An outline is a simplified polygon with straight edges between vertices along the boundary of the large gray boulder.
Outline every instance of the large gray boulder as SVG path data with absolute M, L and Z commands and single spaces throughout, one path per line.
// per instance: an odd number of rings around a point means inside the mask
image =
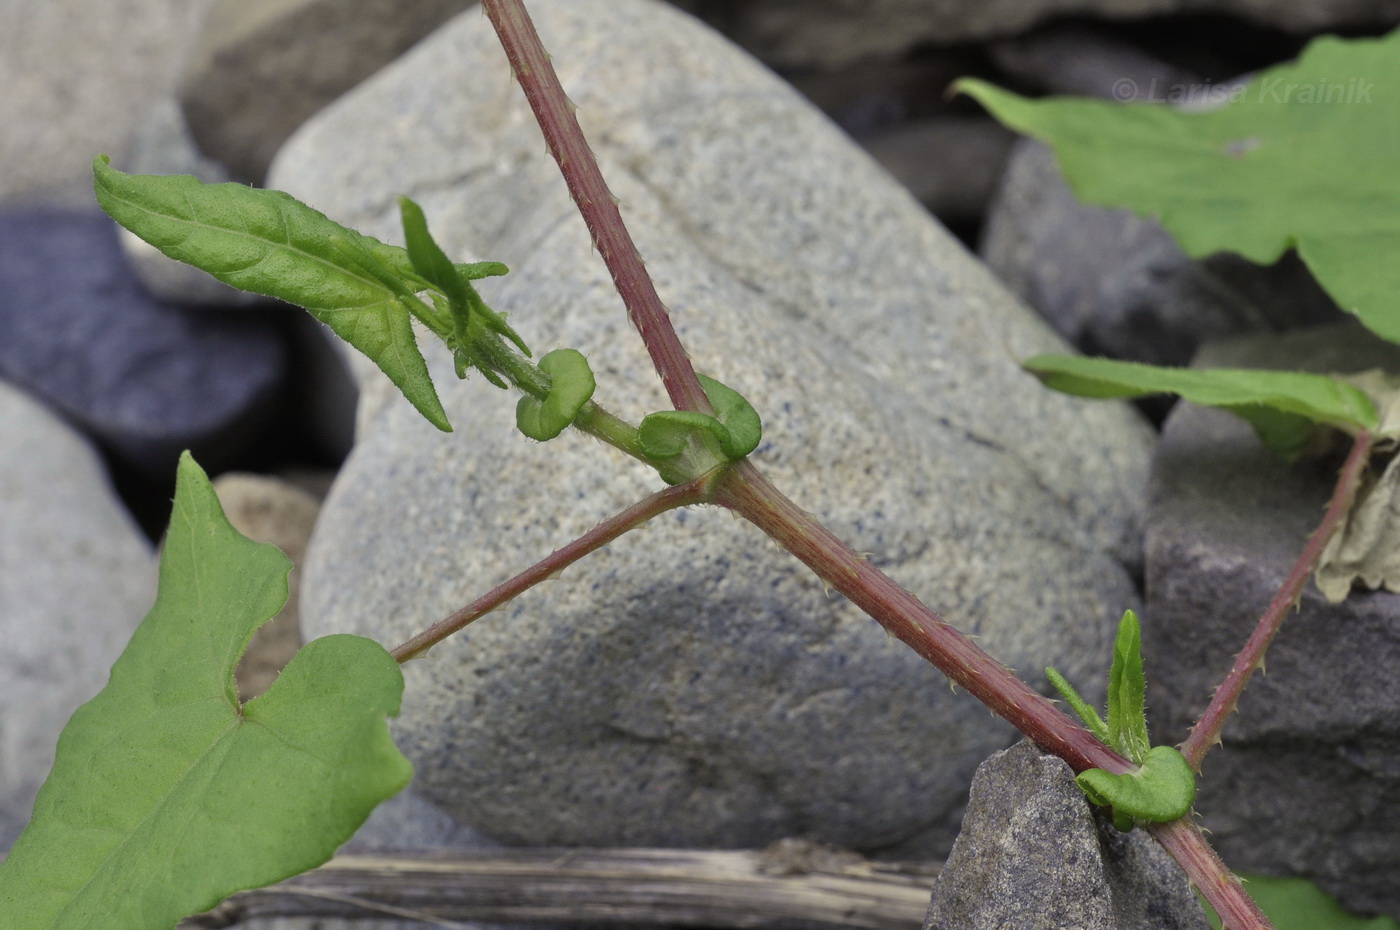
M 1210 926 L 1182 870 L 1142 829 L 1123 834 L 1084 798 L 1068 765 L 1025 741 L 992 756 L 977 771 L 961 833 L 933 888 L 924 930 L 1197 930 Z
M 1400 594 L 1356 591 L 1340 604 L 1330 604 L 1310 582 L 1295 612 L 1290 612 L 1266 656 L 1267 673 L 1253 677 L 1217 748 L 1205 760 L 1198 804 L 1215 846 L 1235 868 L 1268 874 L 1305 876 L 1320 884 L 1354 912 L 1382 911 L 1400 918 L 1400 810 L 1400 691 L 1393 685 L 1400 662 Z M 1148 557 L 1148 608 L 1143 638 L 1149 667 L 1165 671 L 1151 677 L 1149 701 L 1158 741 L 1172 744 L 1184 739 L 1318 523 L 1336 479 L 1340 455 L 1288 465 L 1264 449 L 1244 422 L 1224 412 L 1182 405 L 1168 420 L 1153 464 Z M 1203 350 L 1197 364 L 1347 372 L 1381 366 L 1400 374 L 1400 350 L 1354 326 L 1221 342 Z
M 475 4 L 475 0 L 215 0 L 193 50 L 187 70 L 180 82 L 179 96 L 192 132 L 202 151 L 224 163 L 240 181 L 260 183 L 276 150 L 300 124 L 338 96 L 387 63 L 452 16 Z
M 94 4 L 86 0 L 48 0 L 42 3 L 8 2 L 0 5 L 0 160 L 0 202 L 56 202 L 72 205 L 92 203 L 91 162 L 98 153 L 108 153 L 120 162 L 131 130 L 154 104 L 170 94 L 183 64 L 187 42 L 193 37 L 211 0 L 119 0 Z
M 702 370 L 743 391 L 765 416 L 766 438 L 753 457 L 781 488 L 1032 681 L 1050 663 L 1082 682 L 1098 680 L 1120 613 L 1136 601 L 1131 573 L 1149 433 L 1126 407 L 1077 403 L 1048 393 L 1017 369 L 1015 358 L 1064 346 L 898 187 L 794 92 L 712 32 L 662 3 L 547 0 L 531 6 L 682 337 Z M 418 767 L 417 790 L 467 824 L 510 843 L 746 846 L 802 834 L 857 848 L 895 848 L 910 855 L 947 851 L 974 766 L 1015 736 L 896 641 L 747 526 L 713 509 L 669 513 L 405 667 L 409 689 L 395 735 Z M 580 348 L 600 375 L 599 402 L 634 421 L 666 402 L 485 21 L 467 13 L 309 123 L 278 156 L 270 182 L 371 233 L 397 240 L 396 193 L 418 197 L 451 254 L 505 260 L 515 271 L 483 290 L 542 351 L 561 344 Z M 647 469 L 573 434 L 542 448 L 513 432 L 512 400 L 478 379 L 454 383 L 449 358 L 429 352 L 455 432 L 439 434 L 365 368 L 357 445 L 324 508 L 308 557 L 302 612 L 308 635 L 355 630 L 391 644 L 420 629 L 660 485 Z
M 150 546 L 111 490 L 103 465 L 94 450 L 70 428 L 28 396 L 0 380 L 0 640 L 6 645 L 0 652 L 0 808 L 0 852 L 8 849 L 29 819 L 33 801 L 52 764 L 59 733 L 73 711 L 105 685 L 110 667 L 154 599 L 156 570 Z

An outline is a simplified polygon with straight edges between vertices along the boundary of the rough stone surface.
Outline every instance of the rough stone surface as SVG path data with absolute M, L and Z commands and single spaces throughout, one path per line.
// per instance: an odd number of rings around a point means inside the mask
M 111 221 L 99 212 L 31 208 L 0 213 L 0 362 L 0 375 L 24 387 L 137 466 L 154 471 L 171 472 L 180 450 L 188 448 L 209 468 L 253 431 L 265 414 L 283 371 L 284 349 L 274 318 L 251 314 L 215 315 L 160 304 L 148 296 L 125 263 Z
M 1233 255 L 1221 255 L 1193 262 L 1155 220 L 1140 218 L 1127 211 L 1082 205 L 1075 199 L 1047 146 L 1030 140 L 1017 144 L 987 220 L 981 252 L 991 269 L 1018 295 L 1042 314 L 1061 334 L 1087 352 L 1157 364 L 1185 365 L 1203 340 L 1249 331 L 1276 331 L 1340 319 L 1342 314 L 1292 255 L 1270 268 L 1261 268 Z
M 857 149 L 785 85 L 697 23 L 658 3 L 544 0 L 531 7 L 558 64 L 680 332 L 701 369 L 743 391 L 765 415 L 766 438 L 754 458 L 781 488 L 1014 667 L 1027 671 L 1063 661 L 1093 681 L 1121 611 L 1136 600 L 1129 573 L 1148 433 L 1128 409 L 1055 397 L 1018 371 L 1013 358 L 1063 345 Z M 709 509 L 664 516 L 406 667 L 408 694 L 396 734 L 419 769 L 419 790 L 466 824 L 511 843 L 754 846 L 791 834 L 915 855 L 948 849 L 973 767 L 1013 736 L 933 670 L 747 526 Z M 576 345 L 599 373 L 599 401 L 634 422 L 665 400 L 482 19 L 469 13 L 315 118 L 280 153 L 271 181 L 369 233 L 396 238 L 397 193 L 418 197 L 450 253 L 505 260 L 515 271 L 483 292 L 544 349 Z M 447 358 L 430 353 L 456 433 L 440 435 L 371 375 L 364 379 L 357 445 L 328 500 L 311 546 L 303 607 L 308 634 L 358 630 L 388 641 L 408 636 L 658 486 L 654 475 L 583 437 L 565 435 L 543 449 L 513 433 L 513 402 L 478 378 L 454 383 Z
M 265 691 L 302 644 L 298 605 L 305 552 L 320 508 L 319 502 L 309 494 L 280 479 L 247 473 L 232 472 L 221 475 L 212 482 L 225 513 L 236 530 L 254 540 L 275 545 L 293 561 L 287 604 L 281 612 L 256 632 L 237 670 L 240 700 L 247 700 Z
M 1311 877 L 1356 912 L 1381 911 L 1400 917 L 1400 805 L 1400 699 L 1392 671 L 1400 666 L 1400 595 L 1356 592 L 1340 605 L 1328 604 L 1310 583 L 1297 613 L 1290 613 L 1267 655 L 1267 675 L 1255 675 L 1224 732 L 1224 745 L 1207 757 L 1198 806 L 1221 854 L 1237 869 Z M 1148 602 L 1143 636 L 1149 665 L 1149 702 L 1158 742 L 1175 743 L 1184 738 L 1315 527 L 1331 492 L 1339 458 L 1287 466 L 1263 449 L 1248 426 L 1225 413 L 1183 405 L 1169 419 L 1153 463 L 1148 554 Z M 1232 341 L 1203 350 L 1198 364 L 1345 371 L 1381 366 L 1400 373 L 1400 351 L 1355 328 Z
M 1312 32 L 1348 25 L 1388 25 L 1400 20 L 1400 4 L 1393 0 L 981 0 L 869 0 L 858 4 L 845 0 L 740 0 L 736 3 L 706 4 L 705 0 L 691 0 L 697 11 L 723 27 L 731 37 L 766 61 L 782 67 L 841 67 L 865 58 L 893 58 L 921 45 L 942 45 L 1018 34 L 1038 23 L 1062 17 L 1079 16 L 1113 19 L 1132 19 L 1181 13 L 1219 13 L 1247 19 L 1266 26 L 1298 32 Z
M 39 404 L 10 385 L 0 381 L 0 580 L 0 683 L 0 852 L 8 849 L 29 819 L 33 800 L 51 766 L 58 735 L 71 713 L 104 685 L 110 667 L 154 599 L 155 565 L 150 546 L 116 499 L 97 454 L 82 438 Z
M 148 292 L 160 300 L 181 305 L 217 308 L 267 305 L 267 299 L 226 285 L 202 270 L 167 257 L 153 246 L 123 228 L 118 233 L 123 250 L 132 268 Z M 161 101 L 146 115 L 133 134 L 128 157 L 119 164 L 122 170 L 136 174 L 191 174 L 208 183 L 229 181 L 228 173 L 217 163 L 202 156 L 195 147 L 178 106 L 172 97 Z
M 386 64 L 453 15 L 476 3 L 472 0 L 216 0 L 178 90 L 185 113 L 201 150 L 227 165 L 241 181 L 259 182 L 278 147 L 300 124 L 338 96 Z
M 1142 830 L 1120 833 L 1084 799 L 1067 764 L 1025 741 L 990 758 L 977 771 L 961 833 L 935 885 L 923 930 L 1203 930 L 1210 926 L 1184 875 L 1167 854 Z
M 121 158 L 131 129 L 155 102 L 169 95 L 181 70 L 187 44 L 196 31 L 211 0 L 119 0 L 95 4 L 85 0 L 49 0 L 39 3 L 10 0 L 0 4 L 0 151 L 0 202 L 57 202 L 72 205 L 92 204 L 91 161 L 100 152 Z

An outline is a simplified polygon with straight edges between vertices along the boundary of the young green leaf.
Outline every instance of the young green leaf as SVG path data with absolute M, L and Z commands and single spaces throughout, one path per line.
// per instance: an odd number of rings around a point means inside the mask
M 761 419 L 755 409 L 742 395 L 720 382 L 699 373 L 698 378 L 707 397 L 716 411 L 716 417 L 729 433 L 729 442 L 721 441 L 721 449 L 730 460 L 737 460 L 749 454 L 759 445 L 762 435 Z
M 376 805 L 406 787 L 413 770 L 391 742 L 385 717 L 398 714 L 404 679 L 390 654 L 368 639 L 340 634 L 305 645 L 265 694 L 240 706 L 233 671 L 254 630 L 276 613 L 286 600 L 289 560 L 273 547 L 254 543 L 232 530 L 204 473 L 187 453 L 180 461 L 174 511 L 163 552 L 157 601 L 114 666 L 106 688 L 73 715 L 60 737 L 54 767 L 35 804 L 33 819 L 0 867 L 0 910 L 6 930 L 147 930 L 171 927 L 185 916 L 207 910 L 234 891 L 266 885 L 322 864 L 357 829 Z
M 702 387 L 715 410 L 715 416 L 689 411 L 663 411 L 646 416 L 639 426 L 638 441 L 644 453 L 653 458 L 664 459 L 679 455 L 685 448 L 690 438 L 697 430 L 709 433 L 718 444 L 725 459 L 735 461 L 744 457 L 760 444 L 762 433 L 761 420 L 753 407 L 742 395 L 716 380 L 703 375 L 698 375 Z
M 1400 177 L 1378 153 L 1392 151 L 1400 98 L 1386 90 L 1400 84 L 1400 30 L 1383 38 L 1350 40 L 1322 37 L 1312 42 L 1294 63 L 1262 71 L 1218 109 L 1187 111 L 1159 105 L 1056 98 L 1031 101 L 972 79 L 958 84 L 1006 125 L 1052 144 L 1068 180 L 1080 198 L 1094 204 L 1125 207 L 1159 219 L 1190 255 L 1198 257 L 1226 249 L 1260 263 L 1272 263 L 1293 246 L 1329 294 L 1373 331 L 1391 341 L 1400 341 L 1400 264 L 1392 258 L 1400 249 Z
M 1092 803 L 1114 808 L 1116 825 L 1120 816 L 1146 822 L 1167 822 L 1187 815 L 1194 802 L 1196 787 L 1194 774 L 1184 756 L 1176 749 L 1166 746 L 1152 747 L 1141 762 L 1138 771 L 1118 775 L 1099 769 L 1088 769 L 1077 776 L 1076 781 Z
M 432 237 L 422 210 L 415 202 L 405 196 L 399 198 L 408 256 L 414 270 L 449 299 L 455 311 L 458 307 L 465 317 L 467 309 L 467 285 L 462 279 L 456 267 Z
M 563 348 L 549 352 L 539 361 L 539 368 L 552 379 L 548 397 L 542 401 L 530 395 L 521 396 L 517 406 L 517 427 L 528 437 L 542 442 L 559 436 L 574 420 L 593 394 L 596 386 L 595 378 L 585 357 L 575 349 Z
M 1136 613 L 1128 609 L 1121 620 L 1116 637 L 1108 691 L 1108 719 L 1109 743 L 1118 752 L 1134 762 L 1142 763 L 1149 753 L 1150 745 L 1146 721 L 1144 664 L 1141 652 L 1141 629 Z
M 229 285 L 302 306 L 375 363 L 429 421 L 444 431 L 451 430 L 414 337 L 410 316 L 432 312 L 412 295 L 417 288 L 404 283 L 402 252 L 346 228 L 286 194 L 234 184 L 206 184 L 191 176 L 131 176 L 112 168 L 104 155 L 94 162 L 94 187 L 99 203 L 113 219 L 167 255 L 200 268 Z
M 1078 396 L 1102 398 L 1127 398 L 1159 393 L 1176 393 L 1192 403 L 1226 409 L 1249 422 L 1269 448 L 1289 459 L 1302 452 L 1317 423 L 1352 433 L 1375 429 L 1379 422 L 1375 406 L 1363 390 L 1337 379 L 1309 373 L 1236 369 L 1183 369 L 1080 356 L 1042 355 L 1023 362 L 1023 367 L 1053 389 Z
M 1108 725 L 1104 722 L 1095 709 L 1082 698 L 1066 678 L 1054 668 L 1046 668 L 1045 672 L 1049 681 L 1071 706 L 1092 734 L 1104 743 L 1110 743 L 1110 733 Z
M 496 386 L 506 388 L 506 383 L 492 368 L 488 354 L 483 352 L 477 340 L 488 331 L 507 337 L 528 357 L 530 350 L 523 340 L 500 316 L 485 305 L 469 281 L 485 276 L 505 273 L 505 266 L 497 263 L 453 264 L 432 236 L 421 208 L 408 197 L 400 197 L 401 217 L 407 245 L 407 254 L 414 273 L 446 298 L 434 302 L 445 311 L 450 338 L 443 334 L 454 355 L 457 377 L 465 377 L 468 368 L 475 367 Z

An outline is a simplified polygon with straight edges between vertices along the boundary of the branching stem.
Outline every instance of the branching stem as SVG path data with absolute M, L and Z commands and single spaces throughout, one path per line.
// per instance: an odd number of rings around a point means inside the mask
M 751 463 L 743 462 L 720 480 L 715 501 L 750 520 L 834 588 L 997 714 L 1013 724 L 1043 748 L 1066 760 L 1076 772 L 1089 768 L 1101 768 L 1118 775 L 1135 769 L 1132 763 L 1117 754 L 1010 671 L 778 491 Z
M 1122 774 L 1134 766 L 1095 738 L 907 592 L 780 493 L 751 463 L 744 461 L 648 498 L 658 513 L 679 505 L 709 499 L 746 517 L 805 563 L 827 582 L 995 712 L 1078 771 L 1091 767 Z M 630 236 L 522 0 L 483 0 L 483 6 L 495 29 L 578 208 L 676 409 L 714 413 Z M 1231 930 L 1272 930 L 1268 922 L 1193 826 L 1183 820 L 1153 829 L 1198 887 L 1210 890 L 1208 896 Z M 444 637 L 489 609 L 493 593 L 436 626 Z M 417 655 L 427 647 L 421 638 L 398 648 L 395 656 Z M 628 511 L 592 532 L 607 536 L 588 551 L 626 531 L 604 531 L 604 527 L 624 520 Z M 524 574 L 533 578 L 519 590 L 553 573 L 538 566 Z M 555 555 L 585 544 L 586 536 Z M 672 504 L 666 495 L 678 492 L 681 501 Z M 517 591 L 494 599 L 501 604 Z
M 1180 748 L 1192 769 L 1199 773 L 1203 759 L 1211 747 L 1219 742 L 1225 721 L 1234 710 L 1242 693 L 1290 609 L 1297 604 L 1326 544 L 1339 527 L 1354 498 L 1369 458 L 1373 439 L 1368 432 L 1363 431 L 1356 438 L 1341 471 L 1327 510 L 1241 651 L 1236 657 L 1229 673 Z
M 609 190 L 548 55 L 521 0 L 484 0 L 483 7 L 494 27 L 544 135 L 549 151 L 558 163 L 569 190 L 612 277 L 634 326 L 638 329 L 675 409 L 714 413 L 621 216 L 617 202 Z
M 586 533 L 464 607 L 393 649 L 391 653 L 399 664 L 422 656 L 435 645 L 491 611 L 500 607 L 535 585 L 556 576 L 560 571 L 653 518 L 672 509 L 705 502 L 710 494 L 713 476 L 706 476 L 656 492 L 601 523 Z

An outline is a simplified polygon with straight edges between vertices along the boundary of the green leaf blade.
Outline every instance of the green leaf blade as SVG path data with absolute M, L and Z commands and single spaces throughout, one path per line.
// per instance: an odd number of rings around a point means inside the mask
M 1365 918 L 1350 914 L 1333 898 L 1316 885 L 1304 878 L 1260 876 L 1241 873 L 1247 891 L 1278 930 L 1400 930 L 1400 922 L 1388 917 Z M 1212 909 L 1207 914 L 1215 930 L 1220 930 L 1221 922 Z
M 1316 424 L 1331 426 L 1354 434 L 1362 430 L 1373 431 L 1379 426 L 1379 416 L 1371 399 L 1357 387 L 1324 375 L 1296 372 L 1235 369 L 1185 369 L 1079 356 L 1043 355 L 1026 360 L 1022 366 L 1052 389 L 1079 396 L 1099 398 L 1129 398 L 1172 392 L 1193 403 L 1226 409 L 1251 423 L 1267 446 L 1285 457 L 1292 457 L 1305 446 Z
M 100 157 L 94 162 L 94 189 L 100 205 L 114 220 L 170 257 L 195 266 L 234 287 L 301 306 L 377 364 L 406 397 L 435 427 L 451 430 L 419 349 L 404 300 L 407 289 L 388 286 L 385 279 L 399 276 L 403 264 L 392 248 L 344 227 L 284 193 L 231 184 L 206 184 L 191 176 L 145 176 L 124 174 Z
M 1102 742 L 1110 743 L 1110 732 L 1108 726 L 1101 718 L 1096 710 L 1083 699 L 1069 681 L 1054 668 L 1045 668 L 1048 680 L 1071 706 L 1092 734 Z
M 265 695 L 240 708 L 234 692 L 233 670 L 254 630 L 278 611 L 286 599 L 289 562 L 277 549 L 249 541 L 230 527 L 202 470 L 186 455 L 181 459 L 174 514 L 162 561 L 158 600 L 115 665 L 106 688 L 75 713 L 60 738 L 53 771 L 36 801 L 33 819 L 0 867 L 0 908 L 7 930 L 104 927 L 119 930 L 174 926 L 182 917 L 207 909 L 235 891 L 271 883 L 326 861 L 380 802 L 406 787 L 412 769 L 390 741 L 385 718 L 397 713 L 404 680 L 392 658 L 373 641 L 351 636 L 328 637 L 305 646 Z
M 1146 720 L 1145 695 L 1146 691 L 1144 665 L 1141 650 L 1141 633 L 1139 621 L 1134 611 L 1128 609 L 1122 618 L 1116 637 L 1108 691 L 1108 717 L 1109 743 L 1120 753 L 1136 763 L 1142 763 L 1149 753 L 1150 745 Z
M 1382 38 L 1350 40 L 1322 37 L 1312 42 L 1295 62 L 1263 71 L 1217 109 L 1189 111 L 1146 102 L 1123 105 L 1067 98 L 1028 100 L 973 79 L 958 84 L 1007 125 L 1051 144 L 1070 184 L 1083 201 L 1156 216 L 1193 258 L 1229 250 L 1261 263 L 1271 263 L 1293 246 L 1331 296 L 1377 334 L 1396 342 L 1400 334 L 1400 265 L 1392 260 L 1400 233 L 1400 179 L 1376 153 L 1394 151 L 1398 104 L 1390 89 L 1400 78 L 1400 30 Z

